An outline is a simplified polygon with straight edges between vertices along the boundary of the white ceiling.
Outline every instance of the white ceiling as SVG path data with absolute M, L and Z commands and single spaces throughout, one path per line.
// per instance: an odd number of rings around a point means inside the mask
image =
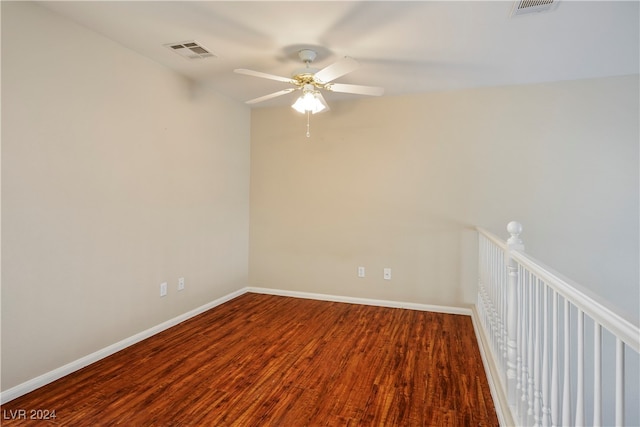
M 244 101 L 286 88 L 288 84 L 234 73 L 234 68 L 245 68 L 288 77 L 293 70 L 302 66 L 297 57 L 298 49 L 312 47 L 319 53 L 314 66 L 321 69 L 346 55 L 357 59 L 362 67 L 335 82 L 385 87 L 385 96 L 476 87 L 520 84 L 599 77 L 639 73 L 640 10 L 638 1 L 584 1 L 562 0 L 554 11 L 510 18 L 513 1 L 408 1 L 256 1 L 106 1 L 40 2 L 45 6 L 131 49 L 192 79 L 211 85 L 218 91 L 234 99 Z M 202 60 L 186 60 L 162 45 L 195 39 L 218 57 Z M 255 106 L 290 105 L 295 95 L 289 94 Z M 360 97 L 356 95 L 328 93 L 327 101 Z

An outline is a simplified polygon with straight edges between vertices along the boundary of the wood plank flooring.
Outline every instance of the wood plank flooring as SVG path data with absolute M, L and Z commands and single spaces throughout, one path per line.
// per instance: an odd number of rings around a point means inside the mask
M 470 318 L 466 316 L 330 302 L 248 293 L 2 406 L 2 426 L 58 425 L 63 426 L 357 426 L 498 426 L 497 419 Z M 46 411 L 55 411 L 56 418 L 51 420 L 28 420 L 31 415 L 43 417 Z

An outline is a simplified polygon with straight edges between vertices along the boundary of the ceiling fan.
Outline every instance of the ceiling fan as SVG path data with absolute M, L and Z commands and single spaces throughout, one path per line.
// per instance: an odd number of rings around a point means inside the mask
M 374 96 L 382 96 L 384 88 L 369 86 L 333 83 L 334 80 L 357 69 L 359 65 L 355 59 L 346 57 L 320 70 L 309 66 L 315 60 L 317 53 L 309 48 L 298 51 L 299 58 L 305 63 L 305 67 L 294 71 L 291 78 L 245 69 L 234 69 L 236 73 L 279 81 L 291 84 L 293 87 L 246 101 L 247 104 L 254 104 L 293 92 L 301 89 L 302 94 L 291 107 L 302 113 L 313 114 L 330 109 L 329 108 L 320 90 Z M 309 136 L 309 123 L 307 119 L 307 136 Z

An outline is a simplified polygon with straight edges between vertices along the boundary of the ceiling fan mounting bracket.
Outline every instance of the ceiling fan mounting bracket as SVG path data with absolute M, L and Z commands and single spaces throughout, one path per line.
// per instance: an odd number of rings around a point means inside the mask
M 299 58 L 304 62 L 308 64 L 314 61 L 317 55 L 318 54 L 314 51 L 310 49 L 303 49 L 298 52 L 298 54 Z

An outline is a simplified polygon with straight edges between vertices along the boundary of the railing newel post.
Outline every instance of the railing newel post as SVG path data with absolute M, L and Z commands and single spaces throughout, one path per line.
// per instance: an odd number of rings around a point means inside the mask
M 523 228 L 521 224 L 515 221 L 511 221 L 507 226 L 507 230 L 511 236 L 507 241 L 508 250 L 506 254 L 507 260 L 508 275 L 507 296 L 508 300 L 507 309 L 507 331 L 508 335 L 507 348 L 507 396 L 509 405 L 515 409 L 516 402 L 517 370 L 516 360 L 517 320 L 517 290 L 520 283 L 517 263 L 511 255 L 511 251 L 524 251 L 524 244 L 520 237 Z

